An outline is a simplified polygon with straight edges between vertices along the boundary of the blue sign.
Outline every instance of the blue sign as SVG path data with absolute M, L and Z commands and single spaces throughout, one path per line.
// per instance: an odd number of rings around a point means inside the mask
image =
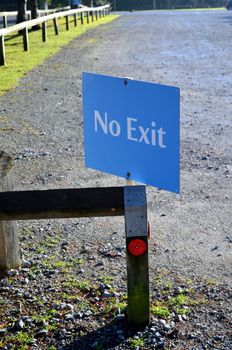
M 80 5 L 81 4 L 81 0 L 72 0 L 72 5 Z
M 84 132 L 85 162 L 88 167 L 133 180 L 173 192 L 179 193 L 179 140 L 180 88 L 133 80 L 128 78 L 120 78 L 87 73 L 83 73 L 83 110 Z

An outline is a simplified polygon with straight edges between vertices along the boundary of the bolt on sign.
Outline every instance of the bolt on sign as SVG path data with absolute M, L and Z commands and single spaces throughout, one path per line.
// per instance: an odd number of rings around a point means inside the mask
M 83 73 L 83 114 L 84 128 L 85 160 L 86 166 L 101 171 L 173 192 L 179 193 L 179 145 L 180 134 L 179 130 L 180 108 L 180 88 L 147 82 L 133 80 L 129 78 L 121 78 L 88 73 Z

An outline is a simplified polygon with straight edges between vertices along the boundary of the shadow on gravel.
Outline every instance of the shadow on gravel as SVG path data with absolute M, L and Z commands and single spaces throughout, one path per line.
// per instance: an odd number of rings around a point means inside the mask
M 61 350 L 72 350 L 101 349 L 108 350 L 120 345 L 124 342 L 129 338 L 134 336 L 138 331 L 138 329 L 130 328 L 126 321 L 113 321 L 105 326 L 97 329 L 81 337 Z
M 232 12 L 230 17 L 226 16 L 222 17 L 224 18 L 220 17 L 220 21 L 223 23 L 224 23 L 232 25 Z
M 0 281 L 6 278 L 7 274 L 7 272 L 5 271 L 0 271 Z

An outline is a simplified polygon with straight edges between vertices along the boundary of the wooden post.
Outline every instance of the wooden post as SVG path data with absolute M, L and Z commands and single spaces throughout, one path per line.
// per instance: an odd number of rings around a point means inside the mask
M 13 221 L 0 221 L 0 270 L 7 270 L 13 268 L 17 268 L 20 266 L 20 262 L 19 245 L 17 231 L 16 223 Z M 13 181 L 10 173 L 12 166 L 12 159 L 9 155 L 4 152 L 0 152 L 0 192 L 11 191 L 13 190 Z
M 29 51 L 29 42 L 28 33 L 28 29 L 27 27 L 22 30 L 23 34 L 23 39 L 24 51 Z
M 5 65 L 5 48 L 4 39 L 4 35 L 1 35 L 0 38 L 0 65 Z
M 42 23 L 42 41 L 45 42 L 47 41 L 47 26 L 46 21 Z
M 89 11 L 86 12 L 87 20 L 88 25 L 89 23 Z
M 6 28 L 7 28 L 7 15 L 4 15 L 3 18 L 3 27 Z
M 91 14 L 92 22 L 94 22 L 94 11 L 91 11 Z
M 147 325 L 150 321 L 149 281 L 148 258 L 148 229 L 147 216 L 146 193 L 145 186 L 128 186 L 124 188 L 125 225 L 127 254 L 127 279 L 128 301 L 128 322 L 137 326 Z
M 66 30 L 69 30 L 69 16 L 67 16 L 65 17 L 66 21 Z
M 53 21 L 54 25 L 55 35 L 59 35 L 59 31 L 58 22 L 57 18 L 54 18 Z
M 95 11 L 96 19 L 97 21 L 98 19 L 98 11 Z
M 77 26 L 77 13 L 74 13 L 74 26 Z
M 81 14 L 81 24 L 84 24 L 84 16 L 82 11 Z

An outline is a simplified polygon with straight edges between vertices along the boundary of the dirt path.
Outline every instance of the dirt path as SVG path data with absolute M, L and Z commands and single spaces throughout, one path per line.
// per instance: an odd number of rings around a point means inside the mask
M 171 12 L 166 11 L 157 13 L 151 12 L 124 14 L 112 24 L 97 29 L 74 41 L 57 55 L 47 61 L 24 78 L 18 88 L 0 98 L 1 132 L 1 148 L 15 156 L 17 162 L 15 166 L 17 189 L 23 189 L 98 186 L 104 186 L 124 184 L 123 180 L 86 169 L 83 164 L 83 148 L 81 98 L 81 72 L 88 71 L 118 76 L 131 76 L 136 79 L 156 82 L 181 87 L 181 195 L 175 195 L 148 187 L 149 211 L 154 239 L 151 246 L 157 245 L 156 252 L 151 254 L 151 266 L 159 266 L 179 270 L 190 275 L 199 275 L 224 281 L 231 282 L 231 176 L 232 172 L 231 151 L 232 134 L 231 111 L 232 93 L 231 44 L 232 16 L 227 11 Z M 90 220 L 89 228 L 93 230 L 91 235 L 105 241 L 109 238 L 96 222 Z M 109 227 L 107 219 L 101 219 L 110 231 L 123 231 L 123 221 L 117 220 Z M 80 235 L 86 238 L 87 231 L 83 230 Z M 120 238 L 123 245 L 123 233 Z

